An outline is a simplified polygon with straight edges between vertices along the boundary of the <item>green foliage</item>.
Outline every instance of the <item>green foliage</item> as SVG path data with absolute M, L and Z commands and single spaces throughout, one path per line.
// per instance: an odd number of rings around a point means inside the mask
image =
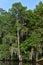
M 9 50 L 9 45 L 7 44 L 0 44 L 0 51 L 5 51 Z
M 22 43 L 21 44 L 21 50 L 22 52 L 26 51 L 29 47 L 30 46 L 35 46 L 39 45 L 40 41 L 40 39 L 38 35 L 38 33 L 37 35 L 34 31 L 30 36 L 31 37 L 29 37 Z
M 4 44 L 0 44 L 0 60 L 9 58 L 10 56 L 9 45 Z

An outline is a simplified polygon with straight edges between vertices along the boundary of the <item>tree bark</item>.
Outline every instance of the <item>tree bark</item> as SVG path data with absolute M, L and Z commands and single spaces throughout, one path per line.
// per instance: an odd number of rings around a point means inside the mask
M 22 61 L 22 57 L 20 53 L 20 41 L 19 37 L 20 39 L 19 34 L 19 27 L 17 25 L 17 37 L 18 49 L 18 55 L 19 61 Z M 18 21 L 17 20 L 17 22 L 18 22 Z
M 32 60 L 33 52 L 34 49 L 32 47 L 30 54 L 30 58 L 28 59 Z

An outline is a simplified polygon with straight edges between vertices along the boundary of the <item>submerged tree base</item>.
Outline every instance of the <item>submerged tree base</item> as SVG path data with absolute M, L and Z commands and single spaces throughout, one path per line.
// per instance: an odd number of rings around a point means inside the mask
M 36 62 L 41 65 L 43 64 L 43 58 L 40 59 L 36 61 Z

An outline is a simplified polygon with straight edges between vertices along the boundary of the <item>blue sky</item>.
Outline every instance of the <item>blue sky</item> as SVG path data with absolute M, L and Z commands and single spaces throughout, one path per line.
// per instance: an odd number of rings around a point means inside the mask
M 37 4 L 41 1 L 43 2 L 43 0 L 4 0 L 0 0 L 0 8 L 4 8 L 3 9 L 8 11 L 9 8 L 11 8 L 12 4 L 16 2 L 21 2 L 25 7 L 26 5 L 28 9 L 32 9 L 33 10 L 35 8 L 36 4 Z

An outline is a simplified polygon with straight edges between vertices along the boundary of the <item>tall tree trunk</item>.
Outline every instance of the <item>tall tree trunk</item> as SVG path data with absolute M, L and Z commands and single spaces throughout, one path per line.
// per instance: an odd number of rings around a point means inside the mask
M 22 61 L 22 57 L 20 53 L 20 41 L 19 37 L 20 39 L 19 34 L 19 27 L 17 25 L 17 36 L 18 48 L 18 55 L 19 61 Z M 17 22 L 18 22 L 18 21 L 17 20 Z
M 36 62 L 38 60 L 38 56 L 39 52 L 38 51 L 39 49 L 37 45 L 36 50 L 37 48 L 36 55 Z
M 34 48 L 32 48 L 30 54 L 30 58 L 28 59 L 32 60 L 33 52 Z

